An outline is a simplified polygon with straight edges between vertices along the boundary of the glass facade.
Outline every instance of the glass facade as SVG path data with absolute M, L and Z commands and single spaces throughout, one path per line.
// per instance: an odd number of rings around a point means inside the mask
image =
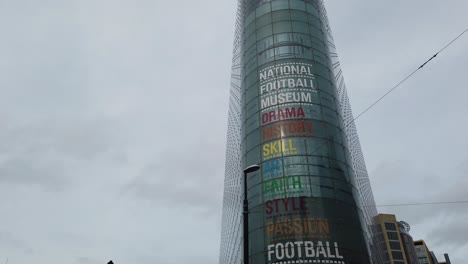
M 242 263 L 242 169 L 253 164 L 260 164 L 261 170 L 248 174 L 247 180 L 249 207 L 249 249 L 250 263 L 256 264 L 263 263 L 341 263 L 352 264 L 379 263 L 368 253 L 373 252 L 372 219 L 376 212 L 370 185 L 346 92 L 325 9 L 322 0 L 240 0 L 234 47 L 227 144 L 220 263 Z

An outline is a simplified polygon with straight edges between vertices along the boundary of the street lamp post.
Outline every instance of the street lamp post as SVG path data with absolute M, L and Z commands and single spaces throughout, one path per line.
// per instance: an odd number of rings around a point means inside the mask
M 248 227 L 248 215 L 249 213 L 248 208 L 247 187 L 247 174 L 253 172 L 254 172 L 260 169 L 260 167 L 258 164 L 254 164 L 244 169 L 243 188 L 243 193 L 244 197 L 243 202 L 243 256 L 244 264 L 249 264 L 249 248 Z

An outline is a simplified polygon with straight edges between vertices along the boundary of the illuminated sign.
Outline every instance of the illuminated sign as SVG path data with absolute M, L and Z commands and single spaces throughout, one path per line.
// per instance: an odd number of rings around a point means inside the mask
M 301 63 L 284 63 L 273 66 L 267 67 L 260 71 L 260 81 L 266 81 L 270 79 L 277 78 L 295 76 L 300 76 L 312 78 L 315 76 L 313 72 L 311 64 Z
M 267 218 L 271 218 L 274 216 L 278 217 L 287 216 L 291 216 L 300 214 L 300 213 L 305 215 L 305 213 L 308 209 L 306 202 L 306 197 L 292 197 L 288 198 L 272 200 L 265 202 L 265 213 L 267 216 Z
M 242 72 L 248 73 L 247 77 L 241 74 L 241 86 L 243 108 L 241 112 L 243 128 L 242 163 L 249 166 L 251 162 L 260 162 L 261 172 L 252 176 L 253 198 L 249 204 L 249 210 L 253 210 L 262 216 L 252 216 L 253 226 L 249 230 L 255 237 L 248 252 L 259 262 L 273 264 L 328 263 L 340 264 L 351 263 L 369 264 L 362 227 L 359 222 L 359 212 L 351 194 L 345 196 L 343 190 L 351 190 L 355 187 L 346 177 L 347 173 L 331 172 L 338 160 L 351 169 L 350 161 L 344 158 L 350 153 L 342 153 L 349 149 L 344 140 L 334 140 L 338 131 L 343 129 L 343 120 L 340 116 L 335 79 L 332 76 L 332 64 L 326 47 L 329 43 L 322 31 L 314 31 L 310 30 L 310 34 L 294 32 L 291 27 L 291 31 L 257 39 L 257 34 L 242 34 L 243 43 L 253 43 L 248 47 L 243 47 L 242 55 L 246 55 L 246 48 L 253 50 L 265 49 L 264 45 L 266 40 L 274 46 L 273 54 L 268 60 L 262 55 L 250 59 L 256 63 L 241 62 Z M 264 10 L 273 10 L 272 1 L 258 1 L 248 6 L 245 16 L 255 26 L 261 17 L 271 20 L 272 15 Z M 293 0 L 295 7 L 302 5 L 303 15 L 317 17 L 318 10 L 310 10 L 316 7 L 311 1 Z M 287 0 L 276 0 L 276 8 L 283 9 L 290 17 L 283 22 L 301 21 L 288 9 L 293 5 Z M 317 143 L 321 143 L 322 139 L 327 142 L 320 151 L 316 151 Z M 263 236 L 257 234 L 261 225 Z
M 307 263 L 335 263 L 344 264 L 343 257 L 340 253 L 338 243 L 334 242 L 324 241 L 295 241 L 293 242 L 289 242 L 273 244 L 268 245 L 267 249 L 268 259 L 269 263 L 290 263 L 288 262 L 274 262 L 277 261 L 288 261 L 292 260 L 296 258 L 306 259 Z M 326 260 L 322 262 L 317 262 L 315 258 L 326 258 Z M 311 260 L 308 260 L 309 257 Z M 314 259 L 314 262 L 311 261 Z
M 292 139 L 289 139 L 285 140 L 279 140 L 267 143 L 263 145 L 263 156 L 264 160 L 266 160 L 283 156 L 285 156 L 293 155 L 297 154 L 297 150 L 294 146 Z
M 300 196 L 305 194 L 303 187 L 302 181 L 302 177 L 298 176 L 291 176 L 289 177 L 279 178 L 263 182 L 263 192 L 265 200 L 271 200 L 285 197 L 290 196 Z
M 290 238 L 292 234 L 296 238 L 315 238 L 317 234 L 321 238 L 327 238 L 330 233 L 329 223 L 327 219 L 305 218 L 294 218 L 296 219 L 277 220 L 279 221 L 271 222 L 266 224 L 266 232 L 267 238 L 272 238 L 272 241 L 277 241 Z
M 305 114 L 303 108 L 301 107 L 285 107 L 287 108 L 282 108 L 275 110 L 273 110 L 263 113 L 261 118 L 262 120 L 262 125 L 265 125 L 272 122 L 290 119 L 305 118 Z
M 265 97 L 261 99 L 261 109 L 267 108 L 278 104 L 289 103 L 312 103 L 312 93 L 309 91 L 306 92 L 302 91 L 295 91 L 293 92 L 282 92 L 277 94 L 273 94 Z
M 297 136 L 308 137 L 312 137 L 312 127 L 313 125 L 311 121 L 297 121 L 283 121 L 277 122 L 267 126 L 262 127 L 262 140 L 265 141 L 283 137 L 290 137 Z
M 269 180 L 275 178 L 277 178 L 283 176 L 283 164 L 282 159 L 275 159 L 264 162 L 262 168 L 263 179 L 265 180 Z
M 282 89 L 303 88 L 314 88 L 313 80 L 311 79 L 284 79 L 280 80 L 276 80 L 268 82 L 264 84 L 261 84 L 260 89 L 260 94 L 263 95 L 264 93 L 268 93 L 276 91 Z

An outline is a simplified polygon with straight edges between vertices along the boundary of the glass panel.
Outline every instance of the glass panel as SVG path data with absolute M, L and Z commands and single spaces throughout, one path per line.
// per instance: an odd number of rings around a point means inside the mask
M 308 14 L 305 12 L 296 10 L 292 10 L 290 11 L 292 20 L 297 21 L 308 22 Z
M 305 34 L 309 34 L 309 25 L 303 22 L 293 21 L 292 24 L 293 31 L 296 32 Z
M 387 233 L 389 240 L 394 240 L 398 241 L 398 239 L 399 241 L 398 236 L 396 232 L 389 232 L 391 231 L 387 232 Z
M 290 0 L 290 9 L 294 9 L 306 11 L 305 1 L 297 0 Z
M 274 40 L 275 44 L 279 45 L 286 44 L 290 43 L 292 40 L 291 36 L 293 35 L 290 33 L 284 33 L 282 34 L 278 34 L 274 36 Z
M 268 13 L 264 15 L 258 18 L 257 17 L 256 23 L 256 27 L 259 28 L 260 28 L 267 25 L 271 24 L 272 22 L 271 14 L 269 13 Z
M 320 18 L 320 14 L 316 7 L 311 4 L 307 4 L 307 12 L 313 15 L 317 18 L 319 19 Z
M 257 45 L 257 49 L 259 53 L 267 49 L 268 49 L 272 48 L 274 44 L 273 40 L 273 36 L 269 36 L 271 37 L 268 37 L 258 41 Z
M 257 30 L 257 40 L 260 40 L 269 36 L 273 35 L 272 26 L 270 25 L 263 27 Z
M 262 5 L 257 8 L 256 13 L 256 17 L 258 18 L 266 14 L 267 13 L 271 12 L 271 6 L 269 2 L 267 3 Z
M 259 52 L 258 59 L 258 64 L 261 65 L 265 64 L 266 63 L 271 62 L 273 61 L 275 56 L 274 49 L 268 49 L 270 50 L 266 50 L 260 53 Z
M 273 11 L 283 9 L 289 9 L 289 5 L 288 0 L 275 0 L 271 2 Z
M 272 22 L 284 21 L 285 20 L 290 20 L 290 11 L 288 10 L 278 10 L 280 11 L 276 11 L 272 12 Z
M 291 32 L 291 22 L 289 21 L 283 21 L 279 22 L 273 23 L 273 30 L 274 34 L 284 33 L 287 32 Z
M 393 223 L 387 223 L 386 221 L 385 226 L 385 228 L 388 230 L 396 231 L 397 230 L 395 224 Z
M 251 34 L 255 32 L 256 27 L 255 23 L 252 23 L 248 25 L 245 29 L 244 36 L 248 36 L 247 37 L 251 35 Z
M 254 22 L 256 16 L 255 12 L 251 12 L 247 17 L 245 21 L 244 25 L 248 25 L 253 22 Z

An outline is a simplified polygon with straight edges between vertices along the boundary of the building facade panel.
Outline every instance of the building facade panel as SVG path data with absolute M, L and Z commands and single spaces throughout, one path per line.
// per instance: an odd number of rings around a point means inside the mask
M 317 0 L 240 0 L 239 5 L 233 61 L 226 170 L 220 263 L 241 263 L 241 194 L 242 168 L 258 163 L 262 169 L 248 175 L 249 225 L 249 254 L 251 263 L 370 263 L 370 253 L 372 248 L 371 221 L 375 208 L 367 174 L 336 54 L 323 3 Z

